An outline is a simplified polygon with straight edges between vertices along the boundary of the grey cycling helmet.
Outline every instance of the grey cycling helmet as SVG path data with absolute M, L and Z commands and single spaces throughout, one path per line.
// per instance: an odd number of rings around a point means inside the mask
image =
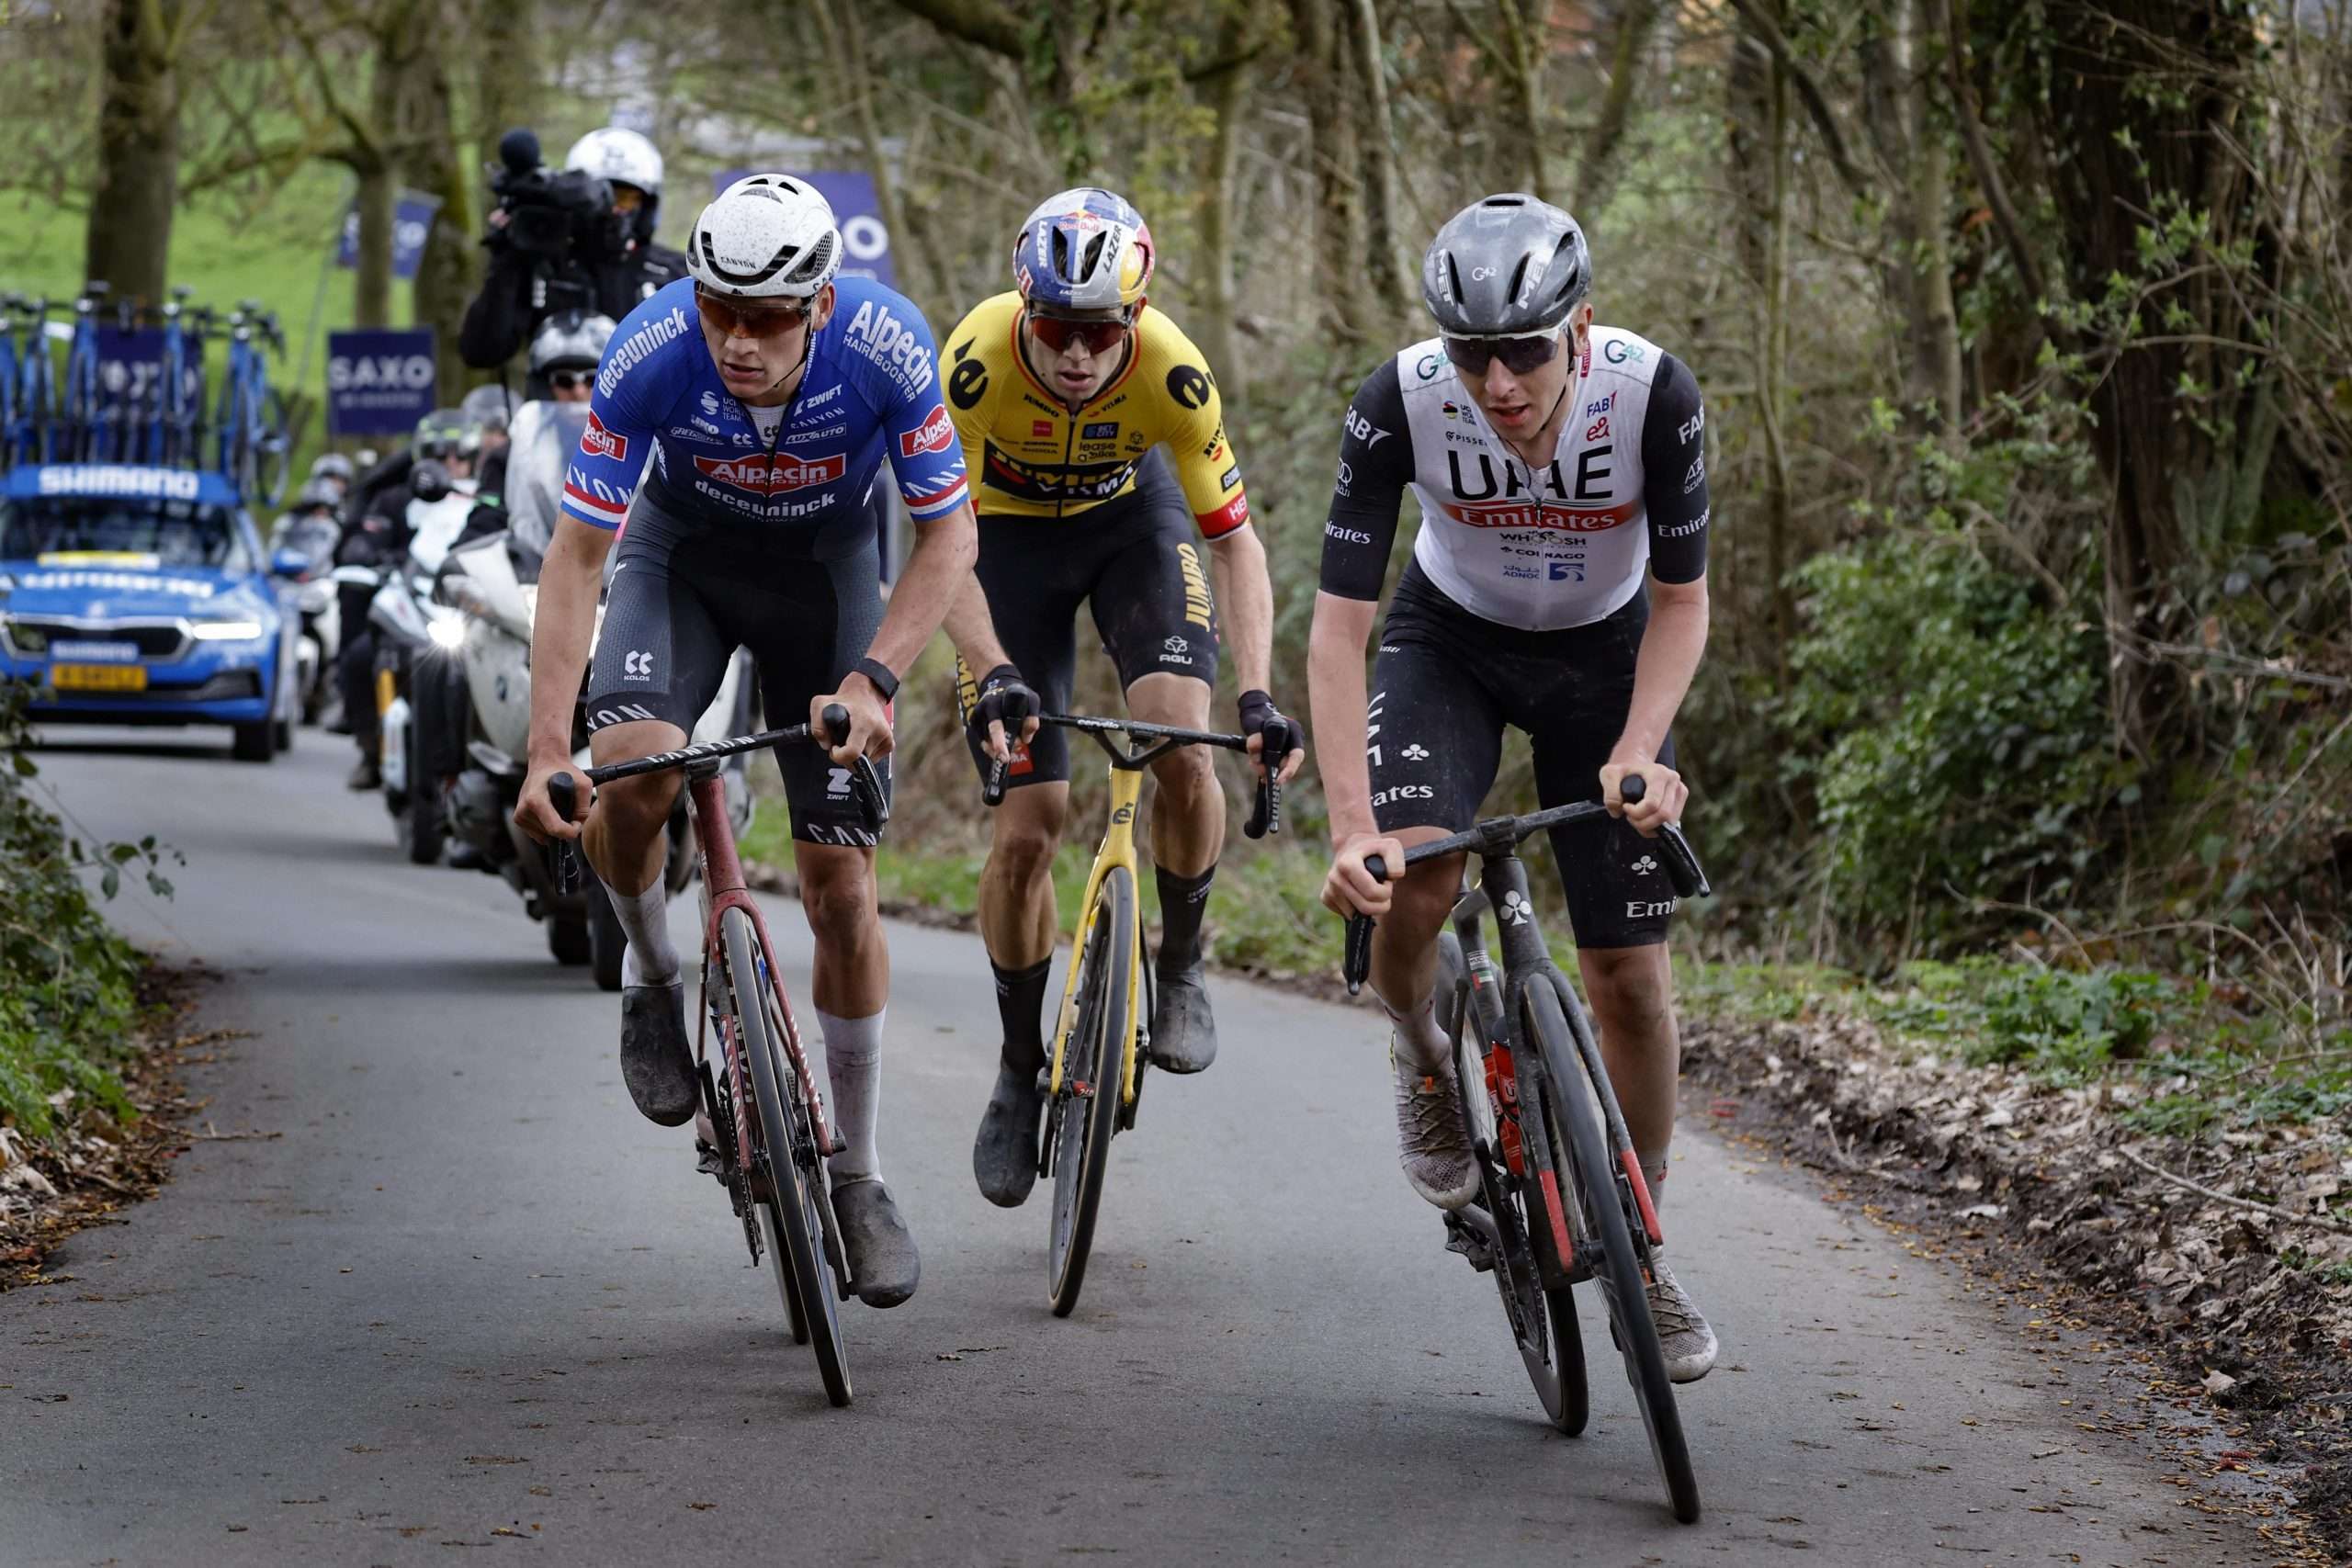
M 508 394 L 503 386 L 493 383 L 478 387 L 469 391 L 459 405 L 460 413 L 486 433 L 506 431 L 509 421 Z
M 339 480 L 347 485 L 353 482 L 356 476 L 355 466 L 350 458 L 339 453 L 328 452 L 316 458 L 311 468 L 309 477 L 314 479 L 329 479 Z
M 316 477 L 308 481 L 295 495 L 292 510 L 299 512 L 320 508 L 334 509 L 341 503 L 341 493 L 329 479 L 323 477 Z
M 1461 336 L 1529 336 L 1556 328 L 1589 293 L 1592 269 L 1589 252 L 1580 228 L 1566 211 L 1522 192 L 1491 196 L 1463 209 L 1440 229 L 1425 256 L 1422 276 L 1424 301 L 1443 333 Z
M 529 370 L 537 376 L 556 368 L 595 369 L 616 327 L 612 318 L 574 309 L 552 314 L 540 325 L 529 346 Z

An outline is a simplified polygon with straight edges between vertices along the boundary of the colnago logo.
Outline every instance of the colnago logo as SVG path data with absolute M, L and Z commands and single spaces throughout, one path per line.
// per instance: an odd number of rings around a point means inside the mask
M 916 327 L 899 319 L 888 307 L 868 299 L 861 304 L 844 334 L 852 346 L 876 364 L 895 373 L 909 395 L 920 395 L 929 389 L 936 378 L 932 354 Z
M 628 371 L 694 328 L 694 321 L 683 306 L 643 325 L 608 352 L 597 378 L 597 389 L 610 398 Z
M 41 495 L 117 496 L 195 502 L 200 490 L 199 475 L 195 471 L 110 465 L 45 466 L 39 470 L 38 486 Z
M 622 461 L 627 459 L 629 443 L 625 434 L 608 430 L 592 408 L 582 434 L 580 449 L 583 455 Z
M 845 455 L 839 453 L 804 458 L 779 455 L 771 460 L 758 454 L 733 459 L 714 458 L 698 455 L 694 457 L 695 466 L 707 478 L 752 493 L 766 495 L 833 483 L 842 478 L 845 470 Z
M 902 434 L 899 438 L 901 456 L 910 458 L 928 453 L 944 451 L 956 443 L 956 434 L 952 423 L 944 407 L 934 407 L 931 415 L 919 429 Z

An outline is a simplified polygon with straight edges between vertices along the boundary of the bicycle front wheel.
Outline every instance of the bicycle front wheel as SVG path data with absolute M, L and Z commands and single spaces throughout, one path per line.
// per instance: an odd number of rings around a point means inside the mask
M 815 1184 L 823 1179 L 814 1128 L 796 1076 L 786 1064 L 773 1010 L 772 960 L 748 915 L 731 908 L 720 915 L 722 949 L 749 1084 L 758 1110 L 753 1169 L 768 1190 L 760 1198 L 770 1258 L 797 1340 L 804 1330 L 814 1351 L 829 1399 L 835 1407 L 850 1404 L 853 1392 L 843 1348 L 835 1278 L 819 1246 L 822 1229 Z
M 1701 1517 L 1697 1483 L 1647 1299 L 1646 1254 L 1638 1248 L 1617 1164 L 1611 1157 L 1592 1091 L 1558 996 L 1551 985 L 1539 979 L 1523 989 L 1528 1039 L 1541 1050 L 1546 1081 L 1541 1106 L 1544 1129 L 1572 1185 L 1582 1220 L 1578 1240 L 1597 1244 L 1600 1256 L 1593 1267 L 1659 1472 L 1667 1486 L 1675 1518 L 1688 1525 Z
M 1455 1063 L 1472 1145 L 1482 1149 L 1480 1203 L 1493 1224 L 1494 1279 L 1522 1362 L 1549 1422 L 1565 1436 L 1579 1435 L 1589 1420 L 1589 1389 L 1571 1286 L 1545 1289 L 1543 1270 L 1533 1226 L 1547 1225 L 1540 1189 L 1527 1181 L 1512 1192 L 1503 1187 L 1505 1151 L 1487 1087 L 1486 1032 L 1499 1016 L 1501 1001 L 1473 990 L 1458 937 L 1450 930 L 1440 935 L 1438 990 L 1444 1026 L 1453 1030 L 1453 1013 L 1459 1001 L 1470 1003 L 1469 1021 L 1456 1034 Z
M 1077 1303 L 1090 1252 L 1111 1147 L 1124 1097 L 1125 1053 L 1134 1032 L 1134 966 L 1138 947 L 1136 893 L 1132 873 L 1124 866 L 1111 868 L 1099 887 L 1095 910 L 1077 981 L 1078 1018 L 1064 1054 L 1061 1091 L 1051 1111 L 1054 1190 L 1049 1251 L 1049 1297 L 1054 1315 L 1068 1317 Z

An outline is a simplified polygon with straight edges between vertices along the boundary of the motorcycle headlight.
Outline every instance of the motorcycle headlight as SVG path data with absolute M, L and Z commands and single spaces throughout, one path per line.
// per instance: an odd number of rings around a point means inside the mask
M 235 619 L 195 622 L 191 628 L 194 637 L 200 640 L 218 641 L 250 640 L 261 637 L 264 630 L 261 622 L 252 619 Z
M 299 610 L 306 614 L 319 614 L 323 612 L 332 601 L 329 585 L 319 581 L 302 584 L 297 602 Z
M 461 619 L 453 616 L 432 620 L 427 628 L 428 636 L 433 643 L 442 649 L 454 651 L 462 646 L 465 636 L 465 629 Z

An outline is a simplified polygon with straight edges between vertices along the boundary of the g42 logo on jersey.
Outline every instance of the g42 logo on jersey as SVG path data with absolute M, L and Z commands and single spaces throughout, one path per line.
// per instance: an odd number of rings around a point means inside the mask
M 627 435 L 606 429 L 593 410 L 589 412 L 581 441 L 581 451 L 586 456 L 605 457 L 617 461 L 626 460 L 629 444 Z
M 718 459 L 696 455 L 694 459 L 696 468 L 707 478 L 756 494 L 770 494 L 828 484 L 840 480 L 845 470 L 845 457 L 842 453 L 810 457 L 777 456 L 772 462 L 756 454 L 734 459 Z
M 944 451 L 955 444 L 956 436 L 950 418 L 944 408 L 936 408 L 927 421 L 918 429 L 899 435 L 899 444 L 902 456 L 910 459 L 922 454 Z

